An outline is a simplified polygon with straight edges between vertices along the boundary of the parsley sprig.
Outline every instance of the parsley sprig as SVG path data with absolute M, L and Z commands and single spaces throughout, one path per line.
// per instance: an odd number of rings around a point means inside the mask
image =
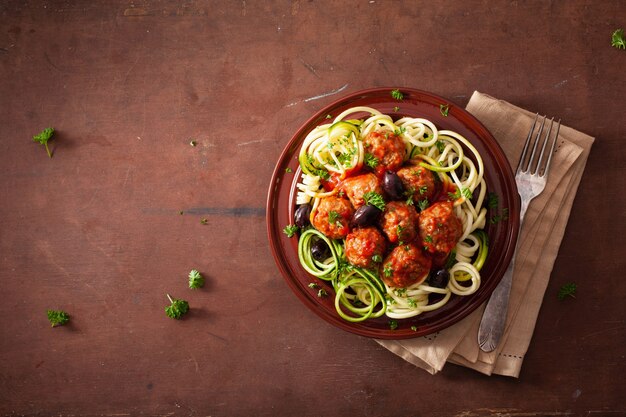
M 620 29 L 615 30 L 612 35 L 612 41 L 611 45 L 616 48 L 619 49 L 626 49 L 626 40 L 624 34 L 624 30 L 620 28 Z
M 168 294 L 166 294 L 168 299 L 169 299 L 171 304 L 165 308 L 166 315 L 171 318 L 178 320 L 182 318 L 189 310 L 189 303 L 185 300 L 173 298 Z
M 572 282 L 564 284 L 559 290 L 557 296 L 559 300 L 563 300 L 568 296 L 575 298 L 575 294 L 577 289 L 577 285 Z
M 54 128 L 50 127 L 46 128 L 38 134 L 34 136 L 33 137 L 33 141 L 41 144 L 44 145 L 48 155 L 51 159 L 52 155 L 52 154 L 48 146 L 48 142 L 52 137 L 54 133 Z
M 69 314 L 62 310 L 47 310 L 47 315 L 48 319 L 53 327 L 64 325 L 69 322 L 70 318 Z
M 291 224 L 284 227 L 283 232 L 284 233 L 290 238 L 292 237 L 298 232 L 299 228 L 297 225 Z
M 399 89 L 395 89 L 391 91 L 391 97 L 397 100 L 403 100 L 404 96 L 402 92 Z
M 363 198 L 366 204 L 368 204 L 377 208 L 382 211 L 384 211 L 385 206 L 385 202 L 381 194 L 378 193 L 374 191 L 370 191 L 365 193 L 364 192 Z
M 189 288 L 192 289 L 197 289 L 203 287 L 205 282 L 204 277 L 196 270 L 194 269 L 190 271 L 188 276 L 189 280 Z

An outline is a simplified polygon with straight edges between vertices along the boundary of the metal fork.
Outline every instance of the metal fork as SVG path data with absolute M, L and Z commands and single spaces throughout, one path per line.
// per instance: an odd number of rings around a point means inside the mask
M 554 118 L 551 118 L 546 135 L 542 138 L 547 116 L 543 116 L 538 130 L 535 137 L 534 132 L 539 118 L 537 114 L 527 137 L 515 176 L 518 192 L 521 198 L 520 221 L 519 225 L 520 231 L 522 226 L 525 214 L 531 200 L 543 192 L 547 181 L 551 162 L 560 127 L 560 119 L 557 123 L 553 141 L 546 159 L 544 160 L 546 148 L 554 125 Z M 478 333 L 478 342 L 481 349 L 486 352 L 491 352 L 497 347 L 504 331 L 504 326 L 506 319 L 516 255 L 520 240 L 518 232 L 518 239 L 512 259 L 502 279 L 490 297 L 481 321 Z M 540 153 L 536 156 L 539 143 L 542 142 Z M 528 157 L 527 154 L 532 143 L 532 151 Z

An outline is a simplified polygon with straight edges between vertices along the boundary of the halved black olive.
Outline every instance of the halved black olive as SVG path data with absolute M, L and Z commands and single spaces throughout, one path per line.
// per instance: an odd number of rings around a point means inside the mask
M 394 171 L 386 170 L 383 176 L 383 182 L 382 186 L 384 191 L 390 199 L 395 200 L 399 200 L 403 199 L 404 189 L 403 185 L 398 175 Z
M 310 223 L 311 206 L 308 204 L 304 204 L 299 206 L 296 210 L 294 214 L 294 222 L 298 227 L 303 228 L 309 225 Z
M 432 287 L 441 288 L 445 288 L 449 281 L 450 273 L 445 269 L 439 269 L 429 275 L 428 280 L 428 284 Z
M 356 210 L 354 214 L 351 222 L 352 226 L 361 227 L 375 224 L 380 216 L 381 212 L 378 208 L 368 204 L 360 207 Z
M 330 255 L 330 249 L 324 240 L 320 239 L 313 240 L 311 247 L 311 253 L 313 258 L 321 262 L 327 259 Z

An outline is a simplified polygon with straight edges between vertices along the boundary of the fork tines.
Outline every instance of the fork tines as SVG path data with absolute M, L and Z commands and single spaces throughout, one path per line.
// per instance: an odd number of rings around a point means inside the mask
M 554 122 L 554 118 L 551 119 L 547 130 L 542 139 L 542 135 L 545 127 L 547 116 L 543 116 L 537 131 L 536 135 L 534 134 L 539 118 L 537 113 L 525 143 L 517 170 L 517 172 L 527 173 L 534 175 L 544 176 L 548 174 L 551 160 L 559 133 L 560 127 L 560 120 L 557 122 L 556 129 L 550 150 L 546 161 L 544 161 L 544 156 L 546 147 L 553 129 Z M 535 161 L 535 154 L 540 143 L 542 142 L 539 157 Z M 532 151 L 527 158 L 527 153 L 532 142 Z

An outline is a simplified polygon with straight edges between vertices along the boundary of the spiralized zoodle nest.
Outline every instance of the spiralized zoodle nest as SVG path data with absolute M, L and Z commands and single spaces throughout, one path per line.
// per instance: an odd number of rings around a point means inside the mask
M 386 284 L 376 269 L 359 268 L 346 263 L 343 240 L 329 238 L 315 228 L 307 227 L 300 233 L 298 247 L 299 262 L 308 273 L 333 285 L 337 313 L 347 321 L 356 322 L 383 316 L 393 319 L 405 319 L 442 307 L 454 296 L 468 296 L 477 291 L 481 283 L 480 270 L 486 258 L 488 242 L 485 231 L 487 209 L 484 205 L 487 193 L 482 158 L 473 145 L 459 133 L 449 130 L 439 130 L 431 121 L 421 118 L 403 117 L 395 121 L 389 116 L 369 107 L 353 107 L 341 113 L 328 123 L 317 126 L 306 136 L 299 153 L 299 161 L 302 172 L 301 178 L 297 185 L 296 205 L 311 205 L 311 219 L 313 219 L 321 199 L 338 193 L 338 188 L 326 189 L 323 185 L 341 181 L 365 169 L 367 161 L 363 140 L 371 132 L 394 133 L 402 139 L 405 149 L 404 162 L 421 166 L 433 172 L 442 183 L 443 190 L 456 190 L 448 198 L 453 201 L 454 213 L 462 223 L 462 234 L 446 263 L 449 279 L 444 289 L 429 285 L 427 280 L 402 288 L 395 288 Z M 311 255 L 311 247 L 321 239 L 329 248 L 329 255 L 320 260 Z M 348 119 L 361 114 L 367 115 L 360 119 Z M 471 158 L 465 154 L 465 149 L 469 150 Z

